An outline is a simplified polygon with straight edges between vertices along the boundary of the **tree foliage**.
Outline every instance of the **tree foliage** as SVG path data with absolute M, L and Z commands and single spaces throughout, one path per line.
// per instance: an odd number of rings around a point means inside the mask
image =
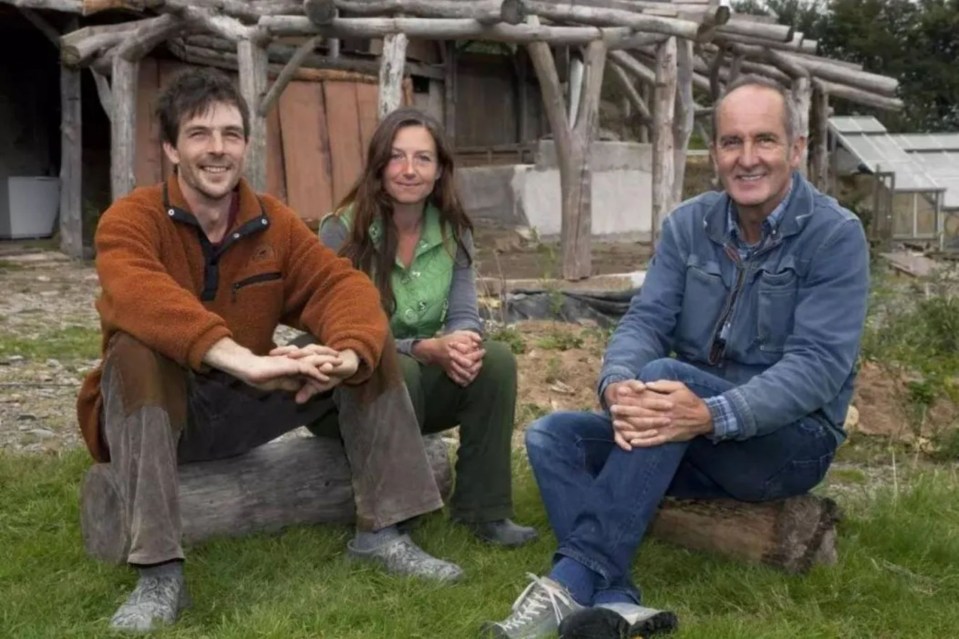
M 906 105 L 904 111 L 898 114 L 880 113 L 875 114 L 891 129 L 901 131 L 959 130 L 959 0 L 742 0 L 733 6 L 739 12 L 774 15 L 781 24 L 789 24 L 809 38 L 818 41 L 820 55 L 861 64 L 865 70 L 895 77 L 900 81 L 900 96 Z M 839 112 L 864 112 L 869 110 L 853 105 L 836 104 Z

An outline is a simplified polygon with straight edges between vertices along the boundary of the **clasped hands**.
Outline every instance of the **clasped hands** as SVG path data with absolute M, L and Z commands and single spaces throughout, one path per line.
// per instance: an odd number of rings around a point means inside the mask
M 414 344 L 412 351 L 414 357 L 425 364 L 439 366 L 453 382 L 463 387 L 467 386 L 475 380 L 482 367 L 483 359 L 486 353 L 481 336 L 471 331 L 459 330 L 438 337 L 420 340 Z
M 259 389 L 270 391 L 281 390 L 295 393 L 296 403 L 304 403 L 317 394 L 323 393 L 333 388 L 356 373 L 359 366 L 359 358 L 351 348 L 340 351 L 317 344 L 311 344 L 301 347 L 290 345 L 275 348 L 266 356 L 253 356 L 241 377 L 246 383 Z
M 637 447 L 651 447 L 674 441 L 687 441 L 697 436 L 710 433 L 713 429 L 711 415 L 704 401 L 681 382 L 664 380 L 645 383 L 637 380 L 629 380 L 610 384 L 604 392 L 604 399 L 611 412 L 614 438 L 617 445 L 627 451 Z

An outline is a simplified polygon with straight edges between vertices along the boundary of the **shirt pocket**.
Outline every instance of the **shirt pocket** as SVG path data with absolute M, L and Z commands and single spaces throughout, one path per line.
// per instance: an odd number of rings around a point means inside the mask
M 758 280 L 757 329 L 757 340 L 761 351 L 775 353 L 783 353 L 786 340 L 793 330 L 795 309 L 798 290 L 799 277 L 793 268 L 788 267 L 778 271 L 769 270 L 764 268 L 760 270 Z
M 722 278 L 718 264 L 714 262 L 693 262 L 687 264 L 685 276 L 685 287 L 677 329 L 675 344 L 677 352 L 692 358 L 696 353 L 708 350 L 713 338 L 718 318 L 728 295 L 728 290 Z
M 269 271 L 255 274 L 235 280 L 231 285 L 231 299 L 232 303 L 242 302 L 246 304 L 253 300 L 266 301 L 278 297 L 282 298 L 283 285 L 282 274 L 278 271 Z

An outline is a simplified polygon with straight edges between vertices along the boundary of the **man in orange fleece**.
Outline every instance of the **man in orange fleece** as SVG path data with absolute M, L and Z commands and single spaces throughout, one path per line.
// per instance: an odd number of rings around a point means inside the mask
M 97 303 L 103 331 L 103 365 L 86 379 L 77 402 L 81 429 L 93 458 L 112 462 L 130 529 L 129 563 L 140 571 L 138 585 L 110 622 L 118 630 L 145 631 L 173 621 L 189 600 L 184 581 L 177 485 L 177 463 L 227 457 L 247 451 L 335 409 L 353 474 L 358 532 L 349 545 L 351 555 L 378 562 L 394 572 L 450 581 L 462 575 L 458 566 L 429 556 L 396 528 L 397 523 L 442 506 L 421 441 L 415 416 L 392 354 L 388 325 L 375 288 L 368 278 L 322 245 L 294 212 L 272 197 L 256 194 L 241 176 L 249 129 L 248 107 L 232 82 L 217 70 L 197 69 L 178 76 L 160 97 L 158 109 L 164 152 L 176 170 L 166 183 L 139 189 L 115 202 L 100 218 L 95 240 L 102 293 Z M 280 323 L 307 331 L 319 344 L 276 348 L 272 336 Z

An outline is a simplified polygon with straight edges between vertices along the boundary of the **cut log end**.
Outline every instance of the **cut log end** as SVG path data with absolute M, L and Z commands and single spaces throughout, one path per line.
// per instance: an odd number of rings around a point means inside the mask
M 835 525 L 840 518 L 839 508 L 832 499 L 803 495 L 779 501 L 760 503 L 748 503 L 729 500 L 665 500 L 650 532 L 654 537 L 692 549 L 723 554 L 743 561 L 776 567 L 790 573 L 804 573 L 817 564 L 831 565 L 837 561 Z
M 304 12 L 307 18 L 313 23 L 319 26 L 331 25 L 336 16 L 336 8 L 334 0 L 304 0 L 303 5 Z
M 519 24 L 525 21 L 527 14 L 526 8 L 522 0 L 504 0 L 501 9 L 500 18 L 502 22 L 513 25 Z

